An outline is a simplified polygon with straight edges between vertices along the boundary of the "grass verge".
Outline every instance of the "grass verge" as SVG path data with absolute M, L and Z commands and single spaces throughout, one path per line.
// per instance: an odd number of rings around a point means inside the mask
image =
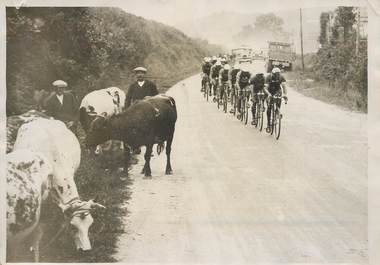
M 357 91 L 350 89 L 346 89 L 338 87 L 333 87 L 328 84 L 329 83 L 316 81 L 309 77 L 308 74 L 302 75 L 301 72 L 296 71 L 294 72 L 287 72 L 286 75 L 287 83 L 298 92 L 306 96 L 314 98 L 327 103 L 337 105 L 351 111 L 367 112 L 367 105 L 366 101 L 362 99 L 362 95 Z

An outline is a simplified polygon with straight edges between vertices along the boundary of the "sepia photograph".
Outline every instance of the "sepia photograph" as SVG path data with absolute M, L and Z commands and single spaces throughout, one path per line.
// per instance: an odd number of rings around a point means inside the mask
M 5 237 L 2 241 L 6 263 L 114 263 L 137 264 L 369 264 L 368 154 L 369 78 L 368 64 L 369 15 L 371 7 L 363 2 L 357 5 L 330 4 L 326 5 L 304 5 L 299 1 L 228 1 L 127 0 L 114 5 L 110 3 L 63 6 L 48 3 L 32 6 L 26 0 L 4 6 L 6 102 L 3 120 L 6 125 L 4 196 Z

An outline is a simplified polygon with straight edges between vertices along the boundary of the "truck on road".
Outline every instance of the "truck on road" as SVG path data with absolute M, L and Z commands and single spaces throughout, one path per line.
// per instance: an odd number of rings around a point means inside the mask
M 291 43 L 279 42 L 270 41 L 269 43 L 268 41 L 268 55 L 266 64 L 267 72 L 269 73 L 274 67 L 278 67 L 283 70 L 287 71 L 291 71 L 293 66 L 293 62 L 295 61 L 295 53 L 293 49 L 293 45 Z

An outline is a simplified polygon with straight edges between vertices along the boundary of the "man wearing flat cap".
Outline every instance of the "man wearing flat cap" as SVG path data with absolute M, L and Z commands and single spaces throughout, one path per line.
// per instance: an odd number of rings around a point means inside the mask
M 147 96 L 154 96 L 158 94 L 158 91 L 156 85 L 151 81 L 145 79 L 145 75 L 147 71 L 147 69 L 143 67 L 137 67 L 133 70 L 136 76 L 137 81 L 130 85 L 126 97 L 126 105 L 125 103 L 126 108 Z
M 67 87 L 67 83 L 61 80 L 57 80 L 52 83 L 54 89 L 54 93 L 47 99 L 46 104 L 46 114 L 56 119 L 63 121 L 67 126 L 69 128 L 75 132 L 76 125 L 78 120 L 78 103 L 75 97 L 70 93 L 64 91 Z

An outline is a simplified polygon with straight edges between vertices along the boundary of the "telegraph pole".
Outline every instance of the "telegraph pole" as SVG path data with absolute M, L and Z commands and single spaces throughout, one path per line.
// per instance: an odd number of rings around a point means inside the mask
M 303 45 L 303 37 L 302 22 L 302 10 L 300 7 L 300 31 L 301 47 L 301 52 L 302 66 L 302 70 L 304 73 L 304 60 Z

